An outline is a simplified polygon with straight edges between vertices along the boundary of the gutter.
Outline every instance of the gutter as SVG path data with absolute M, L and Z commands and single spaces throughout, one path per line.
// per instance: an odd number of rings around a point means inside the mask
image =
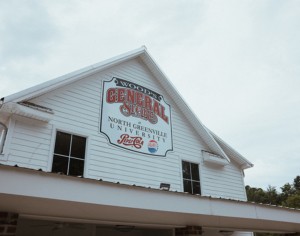
M 2 112 L 10 114 L 14 114 L 29 118 L 46 122 L 49 122 L 52 118 L 54 113 L 51 109 L 47 109 L 43 107 L 39 106 L 34 107 L 32 104 L 21 104 L 12 102 L 8 102 L 4 104 L 2 103 L 0 107 L 0 112 Z

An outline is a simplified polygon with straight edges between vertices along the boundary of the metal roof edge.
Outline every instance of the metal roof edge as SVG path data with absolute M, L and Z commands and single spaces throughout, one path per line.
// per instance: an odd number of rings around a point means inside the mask
M 112 222 L 125 222 L 135 224 L 169 225 L 171 227 L 183 227 L 192 221 L 194 226 L 198 226 L 235 231 L 253 231 L 284 232 L 288 233 L 299 232 L 300 228 L 300 210 L 273 206 L 242 201 L 187 194 L 180 192 L 175 193 L 163 190 L 157 190 L 114 183 L 99 182 L 98 180 L 84 179 L 77 177 L 56 175 L 39 171 L 31 171 L 22 169 L 5 167 L 0 166 L 0 174 L 3 187 L 0 192 L 2 205 L 9 211 L 39 216 L 60 216 L 67 219 L 100 221 L 108 219 Z M 5 184 L 8 179 L 10 184 Z M 82 190 L 79 195 L 78 189 Z M 107 214 L 98 214 L 104 212 Z M 42 189 L 47 186 L 46 190 Z
M 57 173 L 45 171 L 41 169 L 34 169 L 26 167 L 22 167 L 17 165 L 10 165 L 0 164 L 0 170 L 11 171 L 15 171 L 30 174 L 28 175 L 47 176 L 53 177 L 72 180 L 89 183 L 96 183 L 100 185 L 120 186 L 120 187 L 124 188 L 137 189 L 154 192 L 160 192 L 168 194 L 172 194 L 189 196 L 191 198 L 195 198 L 210 199 L 216 201 L 222 201 L 243 204 L 260 206 L 272 209 L 273 208 L 277 208 L 284 209 L 290 211 L 300 212 L 300 208 L 293 208 L 284 206 L 253 202 L 254 201 L 239 200 L 237 199 L 220 197 L 208 195 L 192 194 L 187 192 L 183 192 L 174 190 L 165 190 L 157 188 L 143 186 L 132 184 L 128 184 L 120 182 L 115 182 L 109 181 L 102 179 L 98 179 L 86 178 L 82 176 L 74 176 L 66 175 L 61 173 Z
M 146 48 L 147 47 L 143 46 L 142 47 L 135 49 L 119 55 L 103 61 L 83 68 L 53 79 L 23 90 L 8 96 L 2 98 L 3 103 L 12 102 L 18 102 L 35 97 L 53 90 L 59 87 L 76 81 L 90 74 L 115 65 L 129 59 L 136 57 L 145 52 Z
M 207 128 L 207 129 L 215 139 L 218 142 L 222 145 L 226 147 L 231 153 L 234 156 L 243 162 L 244 162 L 242 166 L 240 166 L 244 169 L 250 168 L 254 166 L 255 165 L 248 160 L 242 155 L 239 153 L 229 145 L 222 139 L 213 132 Z
M 178 90 L 175 87 L 153 58 L 148 51 L 145 51 L 145 54 L 152 65 L 164 80 L 159 82 L 165 82 L 163 87 L 167 87 L 166 91 L 169 92 L 170 97 L 174 99 L 174 96 L 176 96 L 176 102 L 180 109 L 184 111 L 184 114 L 188 113 L 190 115 L 186 115 L 186 118 L 190 121 L 192 125 L 196 123 L 195 128 L 199 128 L 197 130 L 200 137 L 204 138 L 205 143 L 214 151 L 219 155 L 224 158 L 229 162 L 230 162 L 230 160 L 224 151 L 219 145 L 216 141 L 207 130 L 203 124 L 191 108 L 185 101 Z

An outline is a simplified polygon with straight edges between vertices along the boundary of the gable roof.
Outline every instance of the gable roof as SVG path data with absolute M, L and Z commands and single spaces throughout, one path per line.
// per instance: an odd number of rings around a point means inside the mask
M 230 151 L 231 156 L 238 160 L 242 169 L 248 168 L 252 166 L 250 162 L 240 155 L 227 145 L 223 145 L 221 141 L 208 130 L 204 126 L 180 95 L 179 93 L 148 52 L 145 46 L 136 49 L 112 58 L 75 71 L 54 79 L 29 88 L 8 96 L 1 99 L 2 104 L 9 103 L 18 103 L 26 101 L 51 91 L 79 80 L 87 76 L 94 74 L 111 67 L 132 59 L 139 58 L 143 61 L 169 95 L 174 101 L 198 134 L 199 134 L 211 151 L 217 154 L 230 163 L 230 159 L 226 153 Z
M 254 165 L 239 153 L 234 149 L 230 146 L 222 139 L 214 133 L 208 129 L 212 136 L 217 142 L 220 146 L 226 153 L 226 154 L 241 166 L 243 170 L 244 169 L 249 168 L 254 166 Z

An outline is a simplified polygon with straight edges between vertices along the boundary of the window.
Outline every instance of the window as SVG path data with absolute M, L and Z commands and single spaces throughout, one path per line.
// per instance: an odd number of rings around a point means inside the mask
M 3 153 L 3 149 L 6 137 L 7 132 L 7 128 L 4 124 L 0 123 L 0 154 Z
M 188 192 L 192 194 L 201 194 L 200 184 L 199 169 L 199 165 L 197 164 L 184 161 L 182 161 L 182 170 L 183 182 L 184 192 Z
M 86 143 L 86 139 L 87 138 L 58 131 L 57 130 L 54 152 L 52 170 L 52 172 L 58 172 L 73 176 L 83 176 L 85 156 Z

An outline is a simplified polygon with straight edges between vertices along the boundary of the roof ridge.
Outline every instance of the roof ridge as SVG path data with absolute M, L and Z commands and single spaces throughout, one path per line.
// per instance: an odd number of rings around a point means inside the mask
M 142 46 L 138 48 L 119 55 L 103 61 L 83 68 L 64 75 L 42 83 L 8 96 L 1 99 L 4 103 L 12 102 L 16 103 L 25 101 L 41 95 L 63 86 L 84 78 L 84 77 L 92 74 L 121 63 L 123 62 L 140 56 L 142 60 L 145 64 L 159 81 L 162 86 L 184 114 L 186 118 L 196 130 L 198 134 L 212 151 L 230 161 L 226 153 L 213 136 L 213 133 L 208 130 L 185 101 L 173 84 L 166 75 L 160 68 L 156 62 L 148 52 L 146 46 Z M 237 156 L 242 160 L 247 160 L 240 155 Z M 160 80 L 157 78 L 163 78 Z M 247 161 L 247 163 L 251 163 Z

